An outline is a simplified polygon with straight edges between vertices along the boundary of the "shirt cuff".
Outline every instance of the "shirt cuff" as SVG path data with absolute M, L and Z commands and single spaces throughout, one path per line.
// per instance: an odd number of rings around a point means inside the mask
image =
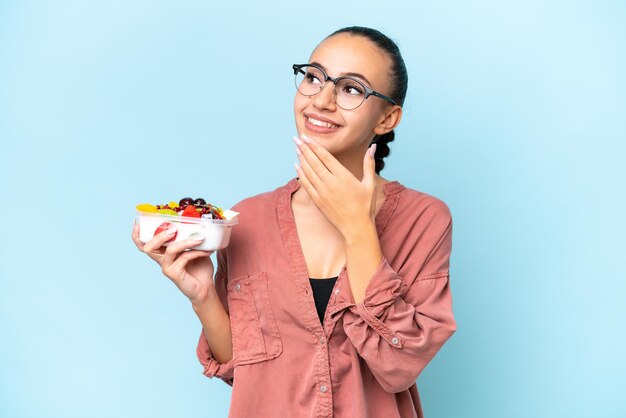
M 391 305 L 396 298 L 403 294 L 406 286 L 398 274 L 390 265 L 384 256 L 373 274 L 366 288 L 364 298 L 358 306 L 362 309 L 367 308 L 374 316 L 378 317 Z M 335 306 L 339 309 L 344 309 L 350 307 L 356 306 L 349 283 L 348 274 L 343 274 L 338 285 Z
M 232 387 L 234 378 L 234 366 L 232 357 L 227 363 L 220 363 L 214 358 L 204 334 L 204 330 L 202 330 L 197 347 L 196 353 L 199 361 L 204 367 L 203 374 L 209 378 L 218 377 Z

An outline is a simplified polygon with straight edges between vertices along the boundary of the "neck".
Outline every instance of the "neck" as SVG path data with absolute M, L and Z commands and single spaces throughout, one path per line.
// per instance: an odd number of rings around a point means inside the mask
M 364 173 L 363 168 L 363 160 L 367 149 L 360 153 L 354 153 L 338 154 L 334 156 L 344 167 L 354 175 L 354 177 L 360 181 L 362 181 Z

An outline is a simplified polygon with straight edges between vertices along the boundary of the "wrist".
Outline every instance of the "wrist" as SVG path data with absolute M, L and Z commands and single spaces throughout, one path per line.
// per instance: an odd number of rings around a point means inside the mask
M 197 312 L 201 311 L 209 307 L 213 306 L 216 300 L 219 300 L 215 287 L 211 286 L 204 297 L 195 300 L 191 300 L 191 304 L 194 311 Z
M 370 219 L 366 219 L 359 222 L 355 222 L 350 229 L 343 234 L 346 247 L 352 247 L 368 241 L 373 239 L 378 240 L 378 235 L 376 227 L 374 221 Z

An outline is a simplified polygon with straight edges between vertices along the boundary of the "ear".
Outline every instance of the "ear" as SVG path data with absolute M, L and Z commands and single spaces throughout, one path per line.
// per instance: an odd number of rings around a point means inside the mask
M 382 135 L 387 133 L 394 129 L 400 122 L 402 117 L 402 107 L 394 104 L 391 108 L 387 109 L 383 117 L 379 123 L 374 129 L 374 133 L 377 135 Z

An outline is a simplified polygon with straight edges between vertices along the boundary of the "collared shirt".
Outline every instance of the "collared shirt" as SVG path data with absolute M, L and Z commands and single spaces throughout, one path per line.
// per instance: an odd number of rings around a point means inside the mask
M 415 380 L 456 329 L 449 282 L 449 261 L 452 237 L 452 219 L 447 205 L 435 197 L 406 187 L 394 180 L 383 185 L 385 199 L 375 221 L 383 257 L 369 282 L 362 303 L 354 304 L 345 264 L 335 284 L 322 325 L 317 313 L 291 204 L 291 196 L 301 185 L 295 177 L 284 186 L 246 199 L 232 207 L 239 213 L 239 225 L 233 226 L 229 246 L 217 252 L 216 290 L 229 315 L 232 333 L 233 358 L 223 365 L 215 361 L 202 331 L 196 353 L 207 377 L 218 377 L 233 387 L 229 418 L 323 417 L 348 418 L 395 418 L 424 417 Z

